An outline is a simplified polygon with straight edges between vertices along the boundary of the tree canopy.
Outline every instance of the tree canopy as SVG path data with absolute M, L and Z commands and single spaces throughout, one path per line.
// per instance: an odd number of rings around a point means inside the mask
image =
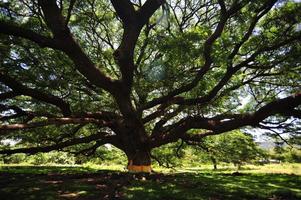
M 124 151 L 132 165 L 149 165 L 151 149 L 180 140 L 191 143 L 201 142 L 204 137 L 224 133 L 232 130 L 248 127 L 268 129 L 271 134 L 280 135 L 279 131 L 300 134 L 301 76 L 301 3 L 294 1 L 263 0 L 259 1 L 231 0 L 113 0 L 109 1 L 99 0 L 78 1 L 74 0 L 0 0 L 0 108 L 1 114 L 0 135 L 1 139 L 13 139 L 23 144 L 22 148 L 7 148 L 0 150 L 1 154 L 48 152 L 54 150 L 63 150 L 86 154 L 93 153 L 100 146 L 109 143 Z

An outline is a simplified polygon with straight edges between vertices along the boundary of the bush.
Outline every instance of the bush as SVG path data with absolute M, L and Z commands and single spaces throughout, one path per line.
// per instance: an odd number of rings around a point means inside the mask
M 75 157 L 65 152 L 52 151 L 54 152 L 44 153 L 39 153 L 35 155 L 30 156 L 27 161 L 32 164 L 36 165 L 55 164 L 59 164 L 66 165 L 68 164 L 73 165 L 75 162 Z
M 16 154 L 8 156 L 1 156 L 1 158 L 0 159 L 3 164 L 18 164 L 26 162 L 26 154 L 19 153 L 21 154 Z

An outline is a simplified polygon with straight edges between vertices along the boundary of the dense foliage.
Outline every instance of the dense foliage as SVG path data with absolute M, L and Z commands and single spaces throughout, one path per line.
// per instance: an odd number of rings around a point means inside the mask
M 99 0 L 78 1 L 74 0 L 0 0 L 0 139 L 8 139 L 18 142 L 19 147 L 1 149 L 0 154 L 49 152 L 53 150 L 63 150 L 72 154 L 93 155 L 104 144 L 109 143 L 122 150 L 134 165 L 150 165 L 152 150 L 166 144 L 179 141 L 188 144 L 202 144 L 205 137 L 243 128 L 250 128 L 254 127 L 267 130 L 269 134 L 279 137 L 296 136 L 300 135 L 301 73 L 301 4 L 296 1 L 261 0 L 257 1 L 233 0 L 165 0 L 113 0 L 109 1 Z M 249 146 L 249 150 L 240 153 L 247 155 L 254 150 L 247 137 L 227 147 L 223 145 L 225 153 L 240 151 L 242 146 Z M 225 135 L 222 141 L 232 141 L 231 136 Z M 208 149 L 216 143 L 207 139 Z

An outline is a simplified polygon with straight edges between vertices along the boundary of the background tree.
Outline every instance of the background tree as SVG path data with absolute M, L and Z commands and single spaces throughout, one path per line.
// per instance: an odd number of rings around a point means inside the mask
M 268 128 L 285 122 L 300 130 L 301 103 L 300 84 L 301 33 L 300 28 L 300 2 L 268 0 L 260 1 L 230 0 L 199 1 L 175 0 L 166 1 L 162 0 L 90 0 L 84 1 L 68 0 L 1 0 L 0 5 L 0 62 L 1 138 L 21 141 L 27 147 L 1 150 L 1 154 L 48 152 L 54 150 L 61 150 L 77 153 L 91 153 L 104 144 L 109 143 L 124 151 L 129 161 L 129 169 L 135 170 L 150 171 L 151 158 L 150 154 L 152 149 L 180 140 L 197 143 L 207 136 L 219 134 L 244 127 Z
M 244 164 L 253 162 L 257 159 L 263 158 L 264 157 L 264 153 L 254 141 L 252 136 L 248 134 L 237 131 L 231 133 L 227 135 L 220 135 L 220 138 L 218 138 L 219 142 L 217 148 L 219 148 L 219 160 L 225 162 L 229 163 L 233 163 L 239 169 Z
M 204 138 L 203 142 L 198 144 L 198 149 L 206 153 L 211 161 L 214 169 L 217 169 L 217 165 L 222 162 L 227 163 L 231 163 L 235 165 L 239 170 L 242 165 L 247 163 L 251 163 L 257 160 L 264 159 L 265 155 L 264 151 L 255 142 L 253 138 L 250 134 L 244 133 L 238 130 L 239 131 L 234 131 L 220 135 L 213 136 Z

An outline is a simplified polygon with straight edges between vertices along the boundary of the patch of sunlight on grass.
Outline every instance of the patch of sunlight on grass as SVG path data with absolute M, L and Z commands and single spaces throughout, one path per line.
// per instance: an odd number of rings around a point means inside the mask
M 228 188 L 237 187 L 237 183 L 228 183 L 224 184 L 225 187 Z
M 75 192 L 65 193 L 60 195 L 61 197 L 72 198 L 77 197 L 82 195 L 86 195 L 87 193 L 87 191 L 77 191 L 79 192 Z
M 35 174 L 43 174 L 54 173 L 73 174 L 95 172 L 96 170 L 90 168 L 86 168 L 82 166 L 78 165 L 30 165 L 19 165 L 4 164 L 0 165 L 0 172 L 12 173 Z
M 157 191 L 155 189 L 149 188 L 151 189 L 147 189 L 147 192 L 151 193 Z
M 80 173 L 91 173 L 96 172 L 101 170 L 108 171 L 126 171 L 124 166 L 122 165 L 98 165 L 91 163 L 86 163 L 88 164 L 78 165 L 42 165 L 20 164 L 0 164 L 0 172 L 14 173 L 35 174 L 59 173 L 71 174 Z
M 245 172 L 256 173 L 263 173 L 286 174 L 290 174 L 301 175 L 301 163 L 296 163 L 292 164 L 288 163 L 281 163 L 279 164 L 268 164 L 261 166 L 252 165 L 248 165 L 244 166 L 245 170 L 241 170 Z
M 127 171 L 124 165 L 98 165 L 91 163 L 87 163 L 82 165 L 39 165 L 39 166 L 27 164 L 0 164 L 0 172 L 25 173 L 43 174 L 51 172 L 65 173 L 66 171 L 68 174 L 73 173 L 78 173 L 95 172 L 99 170 L 118 171 L 122 172 Z M 280 164 L 252 165 L 244 165 L 239 171 L 243 173 L 260 174 L 290 174 L 301 175 L 301 163 L 282 163 Z M 170 168 L 166 168 L 155 166 L 153 168 L 154 171 L 158 173 L 170 174 L 171 173 L 191 173 L 195 174 L 200 173 L 231 173 L 237 170 L 235 166 L 229 165 L 224 165 L 218 166 L 218 170 L 213 170 L 211 165 L 202 165 L 198 167 L 184 167 Z
M 232 165 L 225 165 L 225 164 L 218 166 L 218 170 L 213 170 L 211 165 L 202 165 L 198 167 L 178 167 L 170 169 L 155 166 L 154 171 L 162 173 L 208 173 L 231 173 L 236 171 L 239 171 L 245 173 L 249 173 L 270 174 L 290 174 L 301 175 L 301 163 L 282 163 L 278 164 L 274 164 L 256 165 L 243 165 L 241 169 L 237 170 L 237 167 L 236 167 Z
M 173 184 L 169 184 L 167 185 L 161 186 L 161 189 L 165 190 L 166 189 L 171 189 L 176 187 L 177 186 Z
M 81 195 L 89 193 L 86 191 L 79 191 L 77 194 Z
M 165 168 L 158 166 L 153 166 L 153 170 L 156 172 L 163 173 L 202 173 L 206 172 L 211 173 L 227 173 L 237 171 L 237 167 L 227 164 L 223 164 L 219 165 L 217 170 L 213 170 L 213 169 L 212 165 L 207 164 L 203 164 L 199 166 L 192 166 L 194 167 L 186 166 L 171 168 Z
M 135 186 L 135 187 L 130 188 L 127 190 L 132 191 L 140 191 L 144 190 L 144 187 Z
M 82 165 L 83 167 L 92 169 L 97 170 L 103 170 L 118 171 L 126 171 L 125 168 L 125 166 L 123 165 L 115 165 L 117 164 L 111 165 L 99 165 L 92 163 L 86 163 Z
M 153 165 L 152 170 L 158 173 L 174 173 L 176 170 L 172 168 L 166 168 L 158 166 L 154 166 Z
M 290 190 L 297 193 L 301 193 L 301 189 L 294 188 L 290 188 Z
M 278 185 L 272 183 L 268 183 L 267 186 L 269 186 L 277 188 L 283 188 L 283 185 L 282 187 Z

